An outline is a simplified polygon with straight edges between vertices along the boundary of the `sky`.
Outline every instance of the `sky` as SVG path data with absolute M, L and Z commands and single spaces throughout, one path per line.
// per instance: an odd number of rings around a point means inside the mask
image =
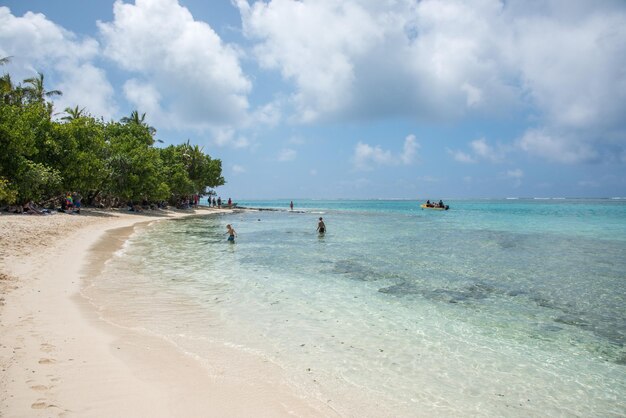
M 53 99 L 58 118 L 65 108 L 78 106 L 97 117 L 116 121 L 137 109 L 156 130 L 164 146 L 189 141 L 221 161 L 226 184 L 216 190 L 221 197 L 235 199 L 379 199 L 499 198 L 504 197 L 626 197 L 626 1 L 620 0 L 213 0 L 0 0 L 0 57 L 13 57 L 2 69 L 18 81 L 43 72 L 48 90 L 60 89 L 64 95 Z

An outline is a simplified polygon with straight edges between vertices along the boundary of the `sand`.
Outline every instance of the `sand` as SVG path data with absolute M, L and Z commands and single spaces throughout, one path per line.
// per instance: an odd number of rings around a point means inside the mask
M 97 273 L 99 266 L 124 242 L 135 224 L 197 214 L 217 213 L 218 209 L 198 209 L 194 211 L 163 211 L 135 213 L 116 211 L 83 210 L 81 215 L 54 214 L 47 216 L 0 214 L 0 417 L 23 417 L 77 416 L 84 417 L 138 416 L 163 417 L 335 416 L 333 410 L 318 401 L 310 399 L 285 384 L 273 384 L 284 380 L 273 366 L 254 359 L 242 359 L 235 353 L 227 350 L 216 352 L 222 369 L 218 374 L 203 367 L 199 360 L 189 357 L 161 339 L 117 327 L 100 319 L 97 310 L 80 293 L 85 277 Z

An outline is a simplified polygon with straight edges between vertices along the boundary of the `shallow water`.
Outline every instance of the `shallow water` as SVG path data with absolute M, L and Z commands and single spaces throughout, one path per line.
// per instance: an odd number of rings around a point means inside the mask
M 168 339 L 185 352 L 209 363 L 211 350 L 218 346 L 230 347 L 279 366 L 292 388 L 333 407 L 342 416 L 509 415 L 626 416 L 626 202 L 605 200 L 513 201 L 452 201 L 450 212 L 420 210 L 417 201 L 296 201 L 297 212 L 279 211 L 248 212 L 157 223 L 137 231 L 86 291 L 109 320 Z M 288 208 L 288 201 L 241 202 L 253 207 Z M 236 244 L 226 243 L 225 225 L 231 222 L 239 234 Z M 323 216 L 329 230 L 322 238 L 315 233 L 318 216 Z

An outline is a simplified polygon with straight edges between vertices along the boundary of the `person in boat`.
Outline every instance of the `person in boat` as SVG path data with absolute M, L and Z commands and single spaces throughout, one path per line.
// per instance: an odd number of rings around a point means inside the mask
M 445 208 L 444 204 L 442 200 L 440 200 L 438 204 L 438 207 L 443 208 Z
M 431 200 L 427 200 L 426 205 L 427 207 L 431 207 L 433 206 L 431 202 L 429 201 Z

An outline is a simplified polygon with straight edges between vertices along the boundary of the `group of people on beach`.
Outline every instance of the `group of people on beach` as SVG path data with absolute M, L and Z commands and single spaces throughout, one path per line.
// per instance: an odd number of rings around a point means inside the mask
M 220 208 L 224 205 L 223 204 L 221 197 L 217 197 L 217 200 L 214 196 L 212 199 L 209 195 L 208 200 L 208 206 L 211 207 L 215 207 Z M 229 208 L 233 206 L 233 203 L 231 198 L 229 197 L 227 202 L 226 204 Z
M 81 207 L 81 203 L 82 197 L 76 192 L 72 193 L 68 191 L 62 199 L 61 197 L 61 207 L 60 211 L 66 213 L 73 213 L 80 214 Z
M 6 207 L 6 211 L 18 214 L 24 214 L 45 215 L 53 213 L 51 212 L 57 210 L 63 213 L 80 214 L 81 208 L 81 196 L 77 193 L 66 192 L 60 198 L 60 208 L 53 204 L 53 203 L 46 207 L 39 206 L 30 200 L 20 205 L 11 206 Z

